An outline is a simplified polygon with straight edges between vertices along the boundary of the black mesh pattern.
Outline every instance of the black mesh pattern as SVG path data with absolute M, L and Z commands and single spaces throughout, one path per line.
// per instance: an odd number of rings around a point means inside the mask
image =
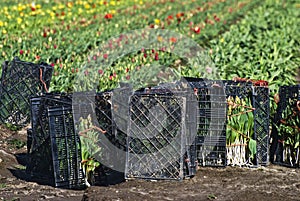
M 300 85 L 294 85 L 290 86 L 281 86 L 279 90 L 279 101 L 276 113 L 274 119 L 274 126 L 272 128 L 271 138 L 272 136 L 272 142 L 270 150 L 270 161 L 277 164 L 290 167 L 300 167 L 299 153 L 300 151 L 299 145 L 300 141 L 299 137 L 300 119 L 300 113 L 299 109 L 300 103 Z
M 38 94 L 44 93 L 49 87 L 52 75 L 53 67 L 49 65 L 44 63 L 38 64 L 31 63 L 19 60 L 16 56 L 11 62 L 4 62 L 2 70 L 1 82 L 0 89 L 0 122 L 5 124 L 9 124 L 21 127 L 24 126 L 30 122 L 30 107 L 29 98 Z
M 244 99 L 248 98 L 251 102 L 252 107 L 254 108 L 253 113 L 254 120 L 253 135 L 253 140 L 256 140 L 257 149 L 257 153 L 255 155 L 253 160 L 251 160 L 254 165 L 267 165 L 269 158 L 269 125 L 270 106 L 269 93 L 269 88 L 266 86 L 254 86 L 251 82 L 237 81 L 224 81 L 225 88 L 227 97 L 231 96 L 232 97 L 239 97 L 240 99 Z M 250 156 L 246 156 L 247 158 Z
M 28 162 L 26 170 L 31 176 L 32 180 L 42 181 L 44 183 L 57 187 L 63 188 L 80 189 L 85 187 L 85 184 L 83 172 L 81 165 L 81 150 L 79 136 L 75 133 L 72 109 L 72 94 L 48 93 L 41 96 L 32 97 L 30 100 L 31 108 L 32 129 L 30 129 L 30 138 L 28 157 Z
M 190 85 L 193 89 L 198 101 L 198 129 L 196 138 L 195 143 L 197 154 L 198 165 L 203 166 L 226 166 L 226 101 L 226 97 L 223 85 L 223 83 L 219 81 L 215 81 L 193 78 L 187 78 Z
M 132 178 L 155 179 L 169 179 L 180 180 L 187 177 L 195 175 L 195 156 L 190 154 L 195 154 L 194 147 L 190 141 L 188 131 L 194 128 L 186 128 L 190 123 L 185 122 L 187 113 L 186 100 L 181 96 L 177 96 L 167 89 L 163 87 L 162 88 L 140 91 L 131 96 L 129 107 L 129 123 L 127 143 L 128 152 L 127 150 L 125 177 L 128 179 Z

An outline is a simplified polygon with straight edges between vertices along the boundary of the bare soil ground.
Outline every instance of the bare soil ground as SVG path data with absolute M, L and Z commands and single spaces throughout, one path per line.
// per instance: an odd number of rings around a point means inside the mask
M 236 167 L 216 168 L 199 168 L 196 176 L 190 179 L 179 181 L 157 181 L 131 180 L 114 185 L 106 186 L 93 186 L 84 190 L 77 190 L 59 189 L 27 180 L 25 171 L 26 159 L 26 130 L 12 132 L 0 126 L 0 200 L 29 200 L 53 200 L 51 201 L 66 200 L 74 201 L 81 200 L 87 201 L 106 200 L 244 200 L 255 201 L 268 200 L 272 201 L 291 200 L 300 200 L 300 169 L 295 169 L 272 165 L 266 167 L 252 168 L 240 168 Z

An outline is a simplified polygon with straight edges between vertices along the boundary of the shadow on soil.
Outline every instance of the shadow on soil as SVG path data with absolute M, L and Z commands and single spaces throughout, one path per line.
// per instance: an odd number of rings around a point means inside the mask
M 8 169 L 16 178 L 27 182 L 35 182 L 41 185 L 45 185 L 54 187 L 54 180 L 52 176 L 48 174 L 35 174 L 33 175 L 29 173 L 26 169 L 27 163 L 27 155 L 26 153 L 23 153 L 19 154 L 15 154 L 15 156 L 19 165 L 15 166 L 14 170 L 13 168 Z M 95 173 L 94 178 L 94 186 L 107 186 L 119 184 L 123 182 L 125 182 L 125 178 L 124 173 L 113 170 L 103 165 L 99 167 Z

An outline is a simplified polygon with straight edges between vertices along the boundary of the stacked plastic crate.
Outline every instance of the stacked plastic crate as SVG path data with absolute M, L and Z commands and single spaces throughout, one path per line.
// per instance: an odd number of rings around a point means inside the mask
M 197 152 L 197 160 L 199 166 L 209 166 L 220 167 L 226 165 L 226 97 L 223 85 L 223 82 L 219 81 L 206 80 L 198 78 L 186 78 L 190 85 L 193 89 L 198 102 L 198 122 L 197 120 L 198 128 L 197 135 L 195 140 L 195 144 Z
M 102 164 L 96 168 L 93 174 L 93 181 L 88 181 L 93 185 L 109 185 L 124 180 L 125 161 L 127 130 L 128 104 L 129 95 L 132 93 L 130 88 L 124 87 L 115 89 L 112 91 L 90 94 L 80 93 L 73 96 L 73 111 L 76 133 L 80 135 L 81 142 L 86 142 L 85 138 L 90 141 L 96 140 L 92 145 L 88 147 L 90 153 L 94 149 L 100 148 L 100 152 L 93 156 L 93 157 Z M 82 119 L 90 118 L 89 128 L 82 130 L 80 126 Z M 88 132 L 83 131 L 93 131 L 93 136 L 88 136 Z M 82 144 L 85 149 L 87 145 Z
M 196 131 L 196 113 L 194 113 L 197 103 L 193 99 L 192 94 L 187 91 L 168 85 L 144 89 L 137 91 L 131 96 L 129 106 L 129 122 L 128 126 L 127 151 L 125 175 L 127 179 L 137 178 L 148 179 L 167 179 L 180 180 L 195 175 L 196 170 L 195 151 L 191 149 L 194 139 L 193 135 Z
M 281 86 L 279 90 L 279 100 L 277 108 L 277 113 L 274 119 L 274 125 L 272 129 L 272 142 L 270 150 L 270 162 L 285 166 L 294 167 L 300 167 L 299 157 L 300 151 L 300 146 L 299 148 L 300 140 L 299 130 L 300 126 L 300 85 L 293 85 L 291 86 Z
M 16 56 L 12 61 L 8 62 L 9 61 L 4 62 L 2 68 L 2 72 L 0 88 L 0 122 L 3 124 L 14 125 L 12 126 L 22 127 L 26 125 L 30 122 L 30 105 L 29 100 L 30 96 L 35 96 L 42 93 L 46 92 L 49 87 L 52 75 L 53 67 L 45 63 L 36 64 L 19 60 Z
M 57 94 L 53 93 L 31 98 L 31 115 L 32 125 L 31 134 L 31 140 L 28 155 L 27 173 L 31 176 L 31 179 L 57 187 L 68 188 L 84 188 L 85 184 L 83 172 L 81 164 L 81 149 L 79 137 L 75 132 L 74 125 L 72 107 L 72 96 L 67 94 Z
M 264 165 L 268 165 L 269 156 L 268 148 L 269 146 L 269 116 L 270 112 L 269 91 L 267 83 L 263 81 L 256 81 L 246 80 L 241 81 L 224 81 L 228 105 L 231 113 L 227 115 L 227 135 L 234 132 L 246 139 L 246 142 L 241 142 L 229 144 L 227 138 L 227 151 L 231 149 L 232 150 L 245 149 L 245 153 L 240 157 L 244 157 L 244 160 L 239 162 L 232 162 L 232 161 L 236 161 L 234 156 L 231 158 L 231 165 L 252 165 L 250 166 Z M 232 120 L 231 117 L 243 116 L 243 118 L 235 118 L 239 121 L 232 124 L 229 124 L 228 122 Z M 241 128 L 246 121 L 248 128 L 245 127 L 241 130 L 232 127 L 238 126 Z M 234 114 L 233 109 L 241 108 L 238 114 Z M 252 145 L 256 147 L 251 148 L 250 141 L 255 142 Z M 242 132 L 246 129 L 247 134 Z M 254 153 L 250 153 L 250 148 Z M 226 159 L 229 159 L 228 155 Z M 250 157 L 253 154 L 255 154 L 251 157 Z

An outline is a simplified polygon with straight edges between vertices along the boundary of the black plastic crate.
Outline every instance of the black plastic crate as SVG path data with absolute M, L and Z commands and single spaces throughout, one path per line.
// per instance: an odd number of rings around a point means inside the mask
M 28 156 L 28 163 L 26 169 L 27 173 L 31 176 L 31 180 L 37 181 L 43 183 L 57 187 L 65 188 L 80 189 L 85 187 L 85 182 L 83 172 L 81 165 L 81 149 L 79 136 L 75 133 L 72 109 L 72 96 L 69 94 L 64 94 L 52 93 L 37 97 L 31 98 L 31 112 L 32 120 L 31 141 Z
M 193 89 L 198 101 L 198 119 L 197 123 L 198 125 L 198 129 L 196 138 L 195 143 L 197 154 L 198 165 L 203 166 L 208 166 L 221 167 L 226 166 L 226 97 L 225 92 L 222 81 L 218 81 L 206 80 L 199 78 L 186 78 L 190 85 Z
M 38 64 L 22 61 L 16 57 L 10 62 L 7 61 L 3 63 L 0 90 L 0 122 L 4 124 L 8 124 L 20 127 L 25 125 L 30 122 L 30 108 L 29 97 L 40 94 L 46 92 L 49 87 L 52 75 L 53 67 L 45 63 Z
M 270 139 L 269 135 L 270 131 L 270 107 L 269 88 L 265 86 L 254 86 L 254 105 L 255 109 L 254 114 L 255 121 L 254 122 L 254 131 L 256 136 L 257 146 L 257 161 L 259 165 L 268 165 L 269 161 L 269 143 Z
M 73 99 L 73 109 L 76 131 L 84 141 L 88 130 L 90 135 L 97 141 L 89 147 L 91 153 L 98 148 L 102 150 L 95 155 L 94 156 L 95 160 L 101 163 L 100 167 L 95 170 L 93 175 L 90 176 L 89 181 L 91 185 L 104 185 L 107 181 L 99 181 L 99 179 L 110 180 L 110 183 L 121 175 L 124 181 L 125 162 L 127 142 L 126 141 L 127 133 L 128 101 L 131 94 L 131 88 L 126 87 L 118 88 L 111 91 L 95 93 L 75 93 Z M 81 122 L 86 120 L 89 119 L 90 129 L 82 129 Z M 82 144 L 83 151 L 85 151 L 85 144 Z M 101 170 L 101 173 L 97 170 Z M 118 180 L 123 180 L 119 178 Z
M 79 136 L 75 133 L 72 109 L 73 108 L 69 107 L 57 106 L 59 107 L 54 107 L 48 108 L 49 121 L 50 129 L 50 136 L 53 167 L 55 183 L 55 187 L 74 188 L 85 188 L 85 183 L 83 171 L 81 163 L 81 148 Z
M 299 169 L 300 164 L 299 155 L 300 150 L 299 146 L 300 140 L 299 132 L 300 124 L 300 85 L 293 85 L 291 86 L 281 86 L 279 90 L 279 100 L 277 108 L 277 112 L 275 115 L 273 124 L 277 126 L 272 126 L 272 131 L 271 135 L 272 141 L 270 151 L 270 162 L 285 166 L 292 167 L 298 167 Z
M 238 162 L 233 165 L 251 165 L 255 166 L 260 165 L 267 165 L 269 160 L 268 156 L 269 156 L 268 148 L 269 146 L 269 120 L 270 110 L 269 93 L 269 89 L 267 85 L 257 85 L 255 81 L 224 81 L 224 82 L 228 104 L 228 108 L 234 107 L 238 108 L 241 103 L 245 103 L 244 107 L 244 112 L 241 112 L 240 116 L 244 115 L 247 123 L 253 122 L 253 125 L 246 131 L 252 132 L 252 136 L 251 139 L 256 141 L 256 153 L 252 159 L 250 159 L 249 142 L 250 139 L 249 136 L 244 138 L 246 142 L 237 143 L 240 149 L 245 149 L 244 154 L 245 152 L 244 160 Z M 228 117 L 227 124 L 227 132 L 236 131 L 235 129 L 231 127 L 228 123 L 230 117 Z M 241 123 L 242 119 L 241 121 L 235 122 L 235 125 L 242 125 L 246 122 Z M 227 141 L 227 152 L 230 147 Z M 231 154 L 226 154 L 229 155 L 228 160 L 230 159 Z M 242 133 L 243 137 L 247 134 Z M 246 118 L 245 114 L 249 114 Z M 236 147 L 236 143 L 232 146 Z M 234 116 L 234 114 L 227 114 Z
M 126 160 L 125 179 L 137 178 L 148 179 L 163 179 L 180 180 L 195 175 L 196 169 L 195 147 L 193 146 L 194 140 L 190 135 L 196 132 L 195 126 L 195 122 L 188 122 L 193 119 L 196 120 L 196 114 L 193 118 L 193 111 L 189 112 L 188 110 L 195 109 L 191 107 L 187 107 L 187 102 L 192 101 L 188 96 L 188 92 L 178 90 L 174 93 L 168 85 L 155 88 L 145 89 L 136 92 L 130 97 L 129 112 L 129 117 L 127 145 L 128 150 Z
M 31 128 L 34 135 L 32 141 L 33 141 L 31 149 L 33 151 L 43 143 L 43 141 L 47 140 L 49 137 L 49 123 L 48 125 L 49 118 L 47 114 L 48 111 L 47 111 L 49 107 L 60 106 L 64 106 L 71 107 L 72 105 L 72 95 L 70 94 L 58 93 L 48 93 L 38 96 L 30 97 L 31 122 Z

